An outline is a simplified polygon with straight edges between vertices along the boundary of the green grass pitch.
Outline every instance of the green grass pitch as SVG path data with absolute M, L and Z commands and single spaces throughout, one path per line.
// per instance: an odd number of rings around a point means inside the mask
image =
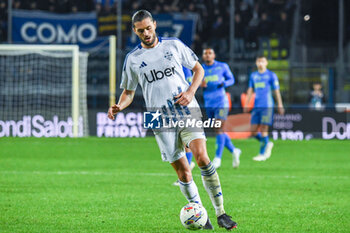
M 178 187 L 172 186 L 176 176 L 170 165 L 161 161 L 160 154 L 154 138 L 93 138 L 71 139 L 0 138 L 0 233 L 35 232 L 187 232 L 178 220 L 181 207 L 187 203 Z M 276 141 L 271 158 L 264 162 L 253 162 L 252 157 L 258 153 L 258 144 L 254 139 L 234 141 L 235 145 L 243 150 L 239 169 L 233 169 L 231 165 L 232 159 L 228 151 L 224 151 L 222 167 L 218 170 L 223 190 L 225 209 L 238 223 L 238 228 L 233 232 L 251 232 L 255 233 L 268 232 L 350 232 L 350 141 L 327 141 L 318 140 L 304 141 Z M 197 166 L 193 172 L 203 202 L 213 223 L 216 232 L 226 232 L 217 226 L 214 210 L 202 185 L 199 170 Z M 215 151 L 215 138 L 209 138 L 207 144 L 211 159 Z

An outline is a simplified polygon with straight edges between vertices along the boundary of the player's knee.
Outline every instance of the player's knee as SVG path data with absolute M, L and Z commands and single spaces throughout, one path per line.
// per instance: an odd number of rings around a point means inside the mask
M 206 150 L 205 150 L 201 151 L 201 152 L 197 154 L 196 159 L 197 163 L 199 167 L 205 166 L 209 164 L 210 160 L 207 154 Z
M 190 145 L 191 150 L 197 162 L 198 166 L 203 166 L 207 165 L 210 161 L 206 150 L 206 145 L 205 140 L 194 140 Z
M 181 182 L 187 183 L 191 181 L 192 179 L 192 174 L 190 170 L 186 171 L 188 170 L 184 171 L 179 174 L 179 178 Z
M 194 152 L 196 157 L 200 158 L 206 155 L 206 153 L 207 153 L 205 148 L 201 147 L 196 148 L 196 151 Z

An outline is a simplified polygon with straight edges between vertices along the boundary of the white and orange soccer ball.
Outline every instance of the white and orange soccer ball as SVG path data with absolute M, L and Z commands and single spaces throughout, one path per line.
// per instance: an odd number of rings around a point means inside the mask
M 207 221 L 208 217 L 206 209 L 201 205 L 197 203 L 191 202 L 190 202 L 183 207 L 180 212 L 180 220 L 183 226 L 188 229 L 191 230 L 197 230 L 202 229 L 205 225 Z

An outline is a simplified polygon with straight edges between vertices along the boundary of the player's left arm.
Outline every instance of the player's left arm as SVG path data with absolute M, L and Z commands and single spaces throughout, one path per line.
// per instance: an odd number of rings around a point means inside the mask
M 273 91 L 274 89 L 274 94 L 276 99 L 278 111 L 279 114 L 283 115 L 285 111 L 283 105 L 282 99 L 279 88 L 279 82 L 276 74 L 274 73 L 273 72 L 271 83 Z
M 174 97 L 176 98 L 180 98 L 174 103 L 177 104 L 178 104 L 186 106 L 191 102 L 198 88 L 202 82 L 204 75 L 204 70 L 200 63 L 197 61 L 192 69 L 193 73 L 192 82 L 190 86 L 185 92 L 182 92 L 178 95 Z
M 223 74 L 223 75 L 225 79 L 223 83 L 222 84 L 225 88 L 230 86 L 233 85 L 234 85 L 235 81 L 234 76 L 231 71 L 228 65 L 226 64 L 224 64 L 224 68 L 225 70 Z

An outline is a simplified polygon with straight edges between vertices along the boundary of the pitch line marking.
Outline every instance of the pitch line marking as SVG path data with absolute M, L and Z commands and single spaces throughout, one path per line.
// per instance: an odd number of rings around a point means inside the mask
M 117 176 L 121 175 L 132 176 L 150 176 L 169 177 L 173 177 L 176 175 L 173 173 L 156 173 L 134 172 L 117 172 L 119 171 L 114 172 L 92 171 L 0 171 L 0 174 L 27 175 L 32 175 L 30 174 L 37 175 L 106 175 Z M 260 175 L 262 176 L 256 175 L 257 176 L 251 175 L 246 175 L 239 174 L 231 176 L 238 178 L 249 178 L 249 177 L 262 179 L 267 178 L 276 178 L 281 179 L 279 178 L 290 179 L 297 179 L 299 178 L 304 179 L 304 176 L 298 176 L 280 175 L 282 176 L 274 175 Z M 308 176 L 309 178 L 320 179 L 320 178 L 327 179 L 343 179 L 348 180 L 350 177 L 348 176 Z M 198 177 L 202 176 L 199 174 L 193 174 L 193 176 Z

